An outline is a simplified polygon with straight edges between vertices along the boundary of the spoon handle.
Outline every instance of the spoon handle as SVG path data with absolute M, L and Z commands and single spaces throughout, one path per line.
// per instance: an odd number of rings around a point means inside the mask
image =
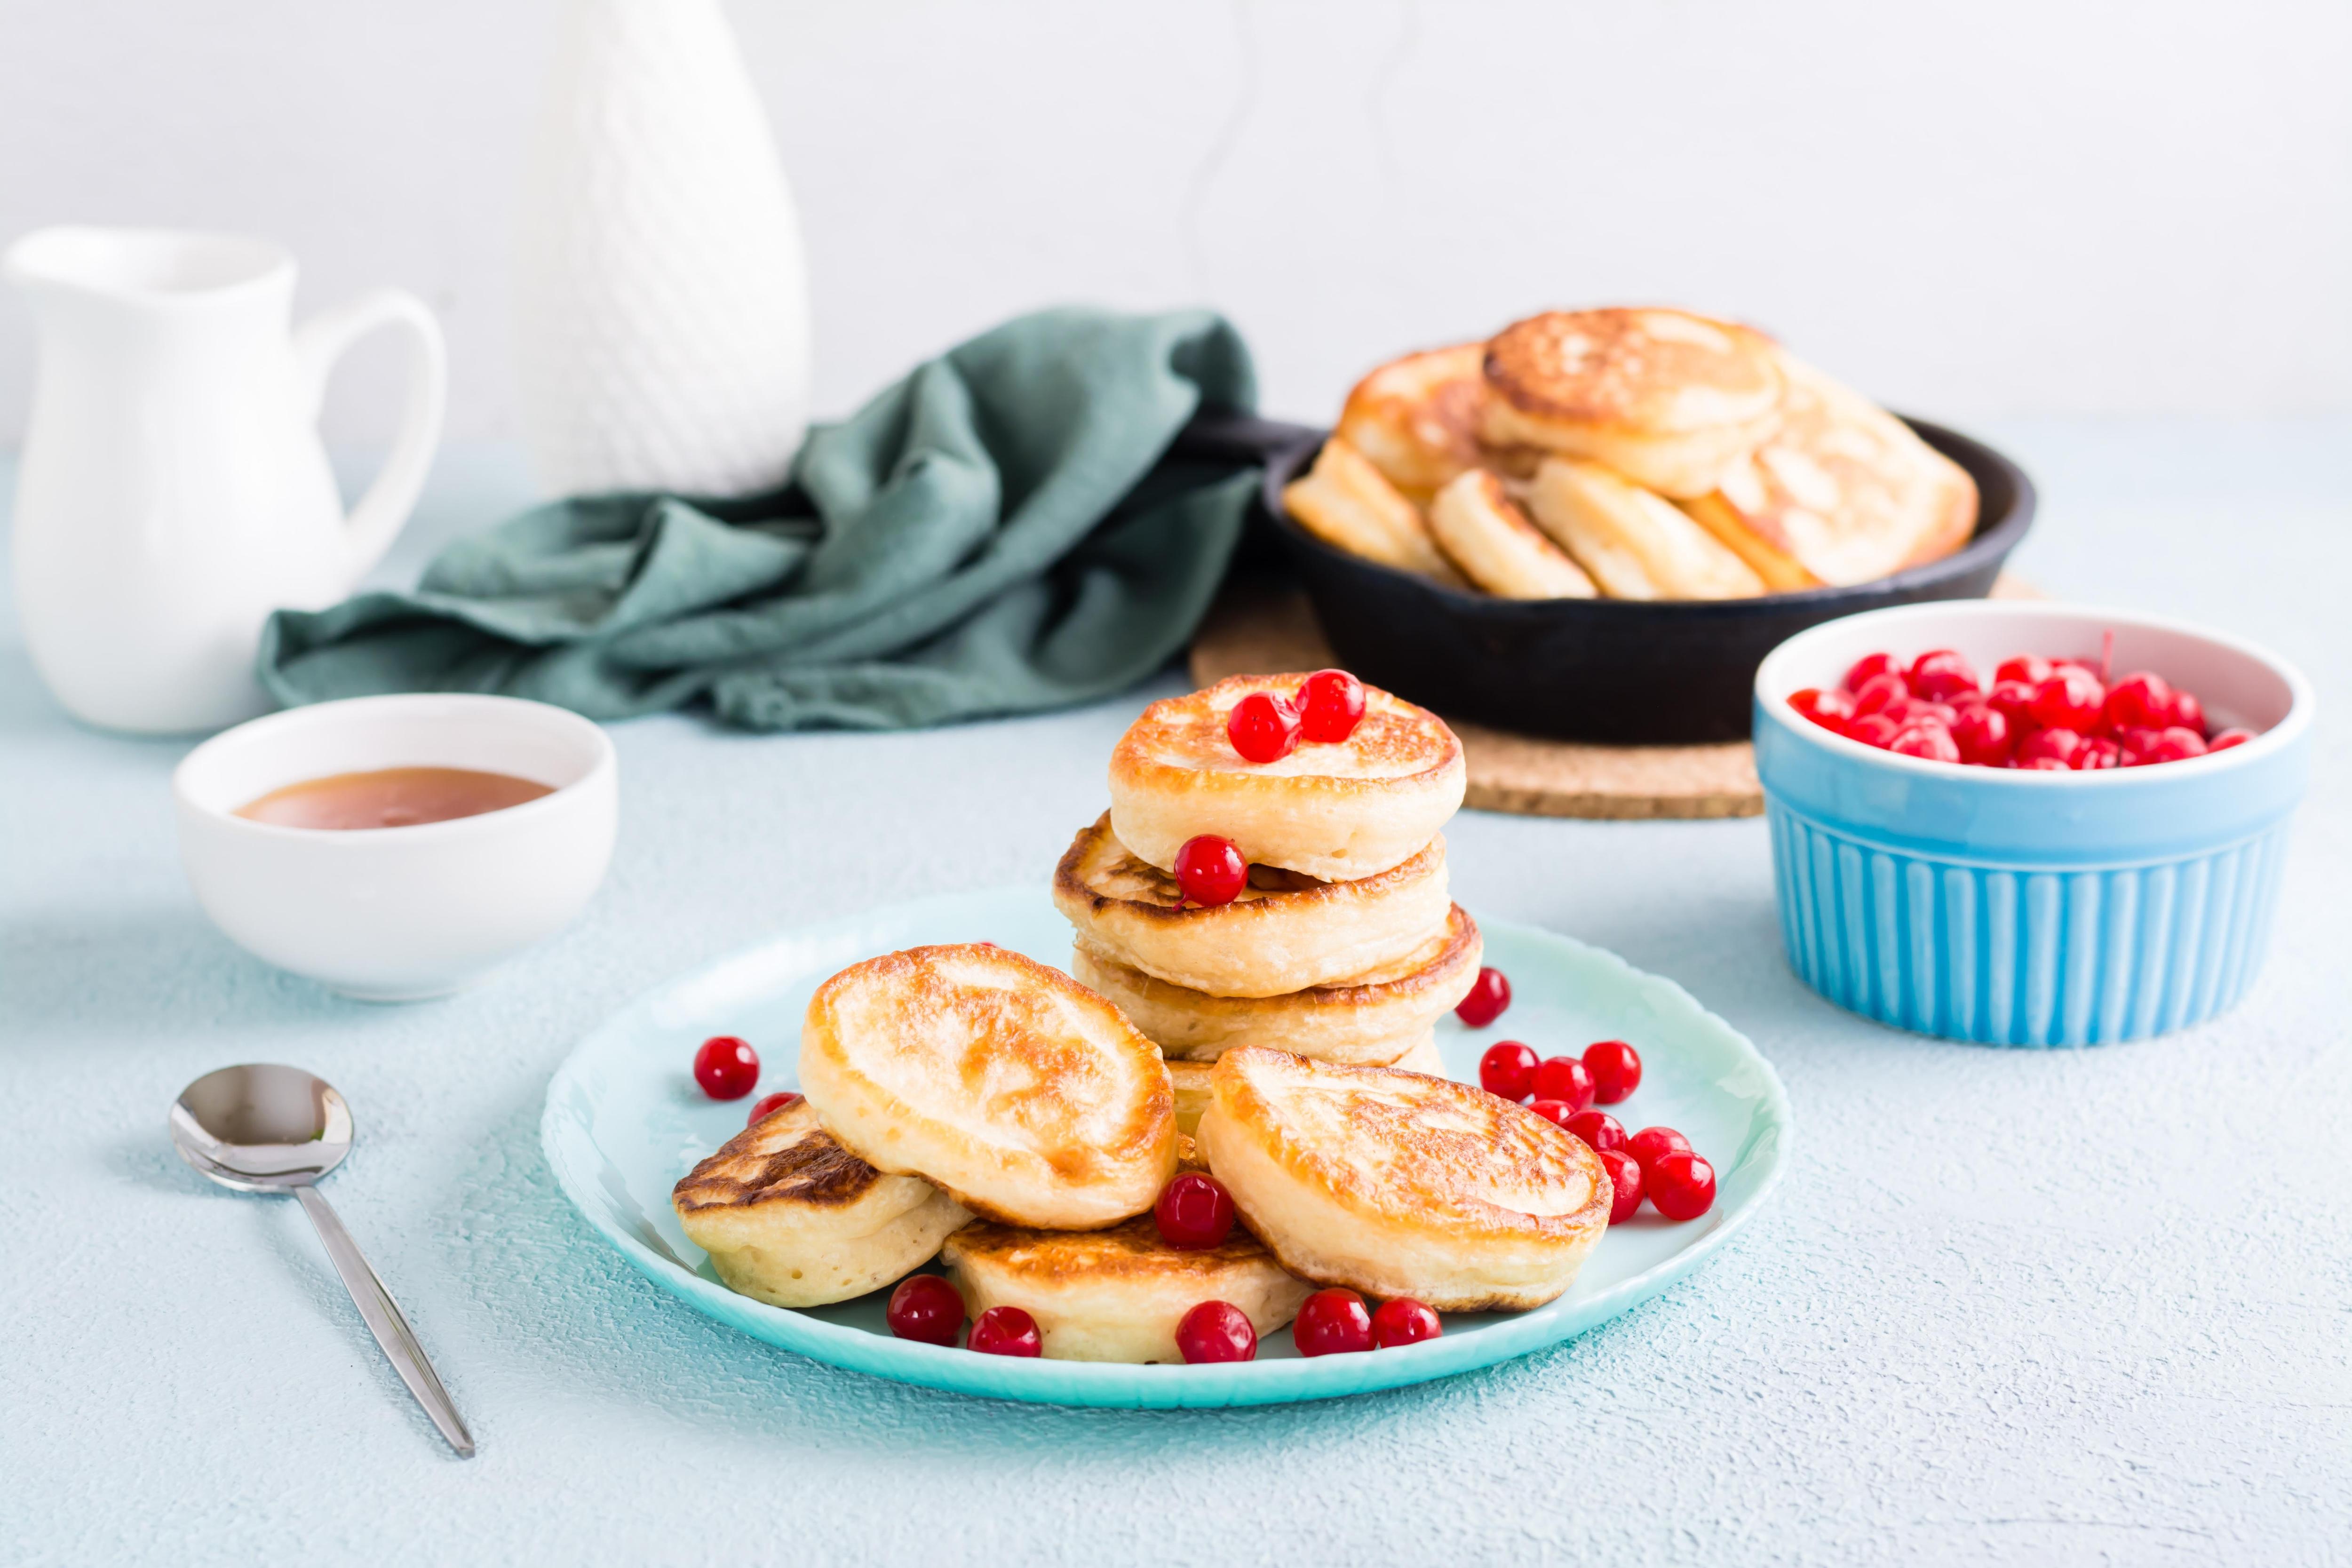
M 476 1453 L 473 1438 L 394 1299 L 371 1267 L 332 1208 L 314 1186 L 305 1184 L 295 1189 L 338 1272 L 364 1321 L 404 1384 L 458 1455 L 469 1458 Z

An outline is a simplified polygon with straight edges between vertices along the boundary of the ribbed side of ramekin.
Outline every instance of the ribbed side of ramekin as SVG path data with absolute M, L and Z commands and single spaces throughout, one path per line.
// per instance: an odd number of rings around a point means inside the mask
M 1863 840 L 1803 816 L 1775 798 L 1768 803 L 1781 931 L 1792 965 L 1808 984 L 1842 1007 L 1900 1028 L 1981 1044 L 2022 1047 L 2081 1046 L 2135 1039 L 2194 1025 L 2233 1005 L 2260 970 L 2276 903 L 2290 825 L 2285 818 L 2243 840 L 2181 858 L 2090 868 L 2016 866 L 1927 856 Z

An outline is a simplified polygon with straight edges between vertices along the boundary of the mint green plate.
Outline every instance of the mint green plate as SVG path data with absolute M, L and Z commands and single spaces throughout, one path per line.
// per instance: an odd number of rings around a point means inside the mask
M 1717 1205 L 1696 1222 L 1667 1223 L 1650 1207 L 1606 1234 L 1567 1295 L 1530 1312 L 1447 1315 L 1442 1338 L 1398 1349 L 1311 1359 L 1297 1357 L 1287 1331 L 1267 1338 L 1254 1363 L 1204 1366 L 1116 1364 L 1004 1358 L 902 1341 L 886 1329 L 883 1293 L 823 1309 L 793 1311 L 730 1292 L 679 1227 L 667 1198 L 677 1179 L 742 1125 L 750 1100 L 714 1104 L 696 1089 L 688 1063 L 702 1038 L 722 1032 L 750 1038 L 767 1064 L 757 1094 L 794 1087 L 800 1021 L 815 985 L 847 964 L 887 951 L 935 942 L 990 940 L 1059 967 L 1066 962 L 1070 932 L 1042 889 L 1027 888 L 925 900 L 784 933 L 646 993 L 575 1049 L 551 1082 L 541 1130 L 544 1151 L 564 1192 L 593 1226 L 649 1279 L 696 1309 L 755 1338 L 837 1367 L 955 1392 L 1037 1403 L 1113 1407 L 1230 1406 L 1313 1399 L 1400 1386 L 1481 1367 L 1561 1342 L 1654 1296 L 1697 1266 L 1756 1213 L 1783 1172 L 1791 1128 L 1785 1089 L 1753 1045 L 1669 981 L 1635 971 L 1612 954 L 1535 928 L 1482 919 L 1487 961 L 1509 976 L 1515 1003 L 1493 1027 L 1472 1031 L 1448 1016 L 1438 1039 L 1451 1074 L 1475 1082 L 1476 1058 L 1495 1038 L 1521 1038 L 1543 1055 L 1580 1052 L 1591 1040 L 1622 1037 L 1643 1053 L 1643 1086 L 1613 1111 L 1632 1129 L 1661 1123 L 1679 1128 L 1718 1169 Z

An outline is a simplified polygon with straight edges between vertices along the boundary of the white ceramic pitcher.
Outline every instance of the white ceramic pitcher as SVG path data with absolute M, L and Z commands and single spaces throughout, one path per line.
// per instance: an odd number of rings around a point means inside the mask
M 402 290 L 376 290 L 289 327 L 297 266 L 284 248 L 258 239 L 152 230 L 56 226 L 20 238 L 0 261 L 0 271 L 29 295 L 38 325 L 38 364 L 14 511 L 16 584 L 27 646 L 39 674 L 66 708 L 92 725 L 145 733 L 215 730 L 269 706 L 252 672 L 259 632 L 273 608 L 320 608 L 342 597 L 387 549 L 415 502 L 438 439 L 446 393 L 446 353 L 436 321 L 422 301 Z M 352 341 L 382 325 L 404 328 L 411 354 L 402 430 L 380 475 L 347 518 L 315 425 L 326 377 Z

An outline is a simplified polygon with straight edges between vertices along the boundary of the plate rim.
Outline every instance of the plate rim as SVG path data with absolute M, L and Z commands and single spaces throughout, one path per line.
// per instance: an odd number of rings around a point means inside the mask
M 1736 1169 L 1766 1142 L 1760 1180 L 1750 1194 L 1692 1244 L 1593 1297 L 1568 1305 L 1558 1300 L 1463 1335 L 1448 1335 L 1379 1353 L 1182 1367 L 976 1356 L 966 1350 L 898 1340 L 757 1301 L 698 1275 L 604 1218 L 584 1196 L 592 1184 L 570 1164 L 560 1132 L 566 1092 L 573 1088 L 591 1047 L 667 993 L 691 987 L 783 942 L 819 939 L 868 923 L 1042 897 L 1030 884 L 1011 885 L 887 902 L 854 913 L 783 928 L 655 982 L 630 997 L 574 1043 L 549 1079 L 540 1120 L 540 1148 L 567 1202 L 590 1228 L 656 1287 L 721 1325 L 822 1364 L 899 1383 L 974 1396 L 1080 1407 L 1219 1407 L 1297 1402 L 1381 1391 L 1481 1369 L 1566 1342 L 1655 1297 L 1717 1254 L 1759 1213 L 1786 1175 L 1795 1124 L 1787 1091 L 1775 1068 L 1748 1037 L 1670 978 L 1642 970 L 1609 950 L 1534 924 L 1477 915 L 1481 930 L 1565 946 L 1621 973 L 1631 985 L 1685 1005 L 1730 1041 L 1761 1082 L 1764 1120 L 1726 1168 Z

